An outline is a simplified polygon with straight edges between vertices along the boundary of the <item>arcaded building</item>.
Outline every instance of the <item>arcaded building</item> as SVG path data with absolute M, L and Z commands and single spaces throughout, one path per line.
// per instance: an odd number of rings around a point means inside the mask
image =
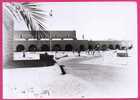
M 74 50 L 79 49 L 79 47 L 84 50 L 88 48 L 88 41 L 86 40 L 77 40 L 76 35 L 76 31 L 72 30 L 73 31 L 47 31 L 42 33 L 41 31 L 39 32 L 38 30 L 39 34 L 44 34 L 39 36 L 41 37 L 34 36 L 30 31 L 16 31 L 14 35 L 14 51 L 18 51 L 19 52 L 24 50 L 25 51 L 47 51 L 51 50 L 54 51 L 58 50 L 60 51 L 64 50 L 66 51 L 70 51 Z
M 88 50 L 96 49 L 98 45 L 99 46 L 101 50 L 105 50 L 109 48 L 110 49 L 120 49 L 125 45 L 122 45 L 122 41 L 115 41 L 110 40 L 106 41 L 95 41 L 81 40 L 77 40 L 76 36 L 76 32 L 75 30 L 63 31 L 58 30 L 60 31 L 55 30 L 57 31 L 39 31 L 35 32 L 27 31 L 15 31 L 14 36 L 14 46 L 13 48 L 14 52 L 29 51 L 62 51 L 71 51 L 81 49 L 79 50 L 83 50 L 82 51 L 90 49 Z M 126 44 L 127 46 L 127 43 Z

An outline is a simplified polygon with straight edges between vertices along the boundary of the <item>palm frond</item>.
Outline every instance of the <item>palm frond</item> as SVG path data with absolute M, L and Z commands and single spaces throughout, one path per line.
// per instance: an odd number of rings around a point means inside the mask
M 43 35 L 46 33 L 42 32 L 47 30 L 47 27 L 43 24 L 46 23 L 46 19 L 47 17 L 45 13 L 44 15 L 44 11 L 40 9 L 37 5 L 38 4 L 32 3 L 10 3 L 7 7 L 8 9 L 11 13 L 17 20 L 22 18 L 27 26 L 29 30 L 30 31 L 34 31 L 32 32 L 31 32 L 34 37 L 40 38 L 46 35 Z M 36 32 L 40 30 L 40 33 Z

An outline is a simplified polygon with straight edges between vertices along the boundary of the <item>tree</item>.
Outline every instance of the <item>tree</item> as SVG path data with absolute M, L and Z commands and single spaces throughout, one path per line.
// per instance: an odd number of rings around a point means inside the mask
M 101 50 L 105 51 L 106 49 L 107 51 L 107 45 L 104 44 L 104 46 L 103 44 Z

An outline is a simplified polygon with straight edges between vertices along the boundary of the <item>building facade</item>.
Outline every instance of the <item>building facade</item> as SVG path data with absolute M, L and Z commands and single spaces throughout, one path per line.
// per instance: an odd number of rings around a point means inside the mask
M 98 49 L 102 50 L 113 49 L 121 49 L 128 46 L 128 41 L 115 41 L 110 40 L 106 41 L 95 41 L 81 40 L 77 40 L 76 35 L 76 31 L 44 31 L 46 32 L 39 31 L 37 33 L 33 32 L 32 33 L 29 31 L 15 31 L 14 36 L 14 45 L 13 50 L 14 52 L 29 51 L 63 51 L 69 51 L 78 50 L 80 49 L 81 51 L 88 50 Z M 35 36 L 32 34 L 36 34 L 38 33 L 40 36 L 35 35 Z

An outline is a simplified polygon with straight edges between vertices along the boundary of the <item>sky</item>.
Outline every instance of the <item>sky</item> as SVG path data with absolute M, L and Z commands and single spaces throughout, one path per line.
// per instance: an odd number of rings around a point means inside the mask
M 47 23 L 45 24 L 49 31 L 50 30 L 76 30 L 76 34 L 78 39 L 83 39 L 82 37 L 84 34 L 84 38 L 88 40 L 136 40 L 137 38 L 137 7 L 136 2 L 48 2 L 44 3 L 41 3 L 42 6 L 40 6 L 45 12 L 48 17 L 45 19 L 47 19 Z M 15 22 L 15 27 L 14 25 L 15 30 L 27 30 L 26 26 L 22 21 L 20 22 Z M 53 16 L 51 17 L 50 18 L 49 13 L 52 8 L 52 12 Z

